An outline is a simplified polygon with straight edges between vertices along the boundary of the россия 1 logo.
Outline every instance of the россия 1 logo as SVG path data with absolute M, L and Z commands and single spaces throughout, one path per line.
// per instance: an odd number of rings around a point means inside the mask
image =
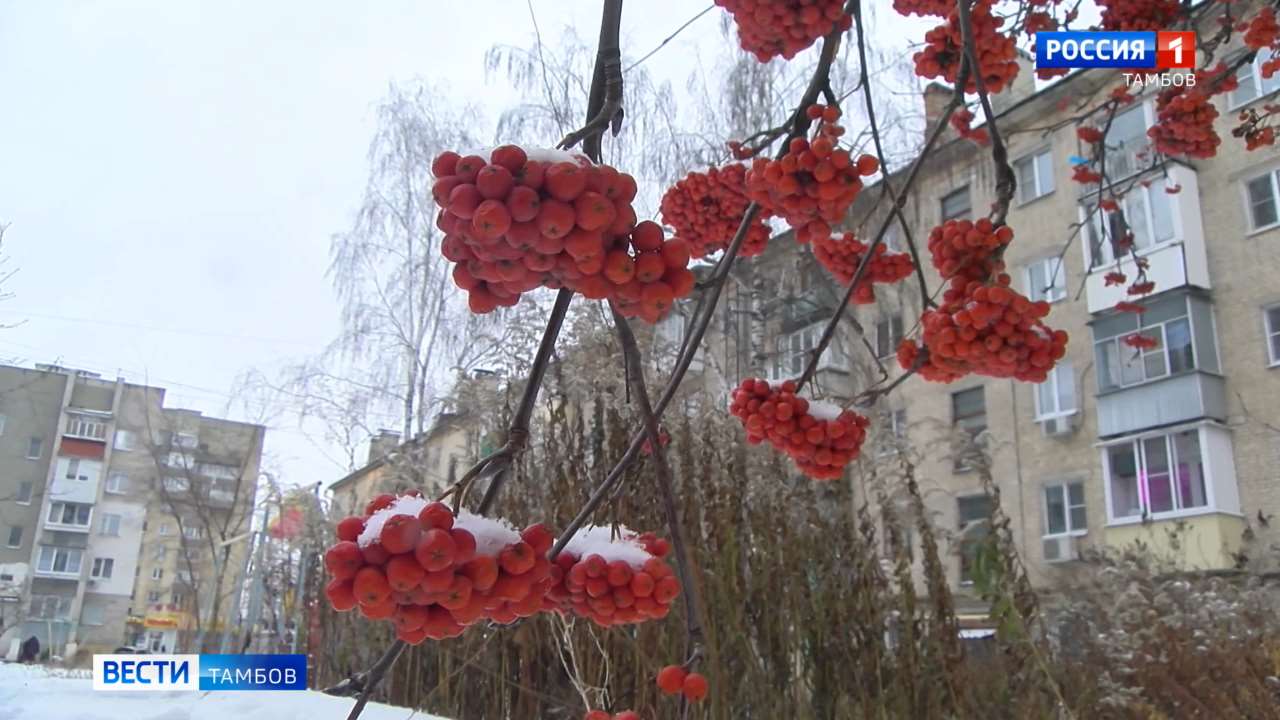
M 114 654 L 93 656 L 93 689 L 107 691 L 164 691 L 265 690 L 306 690 L 306 656 L 299 654 L 268 655 L 264 654 L 238 655 L 209 654 L 201 655 L 157 655 Z
M 1130 69 L 1155 69 L 1194 68 L 1196 56 L 1195 47 L 1196 33 L 1188 31 L 1043 31 L 1035 34 L 1036 66 L 1043 69 L 1111 68 Z

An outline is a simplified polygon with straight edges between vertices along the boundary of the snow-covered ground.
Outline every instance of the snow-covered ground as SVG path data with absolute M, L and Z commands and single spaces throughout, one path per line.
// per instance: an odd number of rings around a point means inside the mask
M 0 720 L 344 720 L 354 703 L 352 699 L 330 697 L 318 692 L 227 691 L 206 693 L 94 692 L 88 671 L 67 671 L 0 662 Z M 362 720 L 446 720 L 406 708 L 370 703 L 362 714 Z

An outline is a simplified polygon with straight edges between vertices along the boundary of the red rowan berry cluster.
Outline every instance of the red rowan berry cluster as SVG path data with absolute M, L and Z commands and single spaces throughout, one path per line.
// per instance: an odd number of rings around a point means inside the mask
M 918 370 L 925 379 L 937 382 L 950 382 L 970 373 L 1039 383 L 1044 381 L 1057 360 L 1065 355 L 1067 332 L 1049 329 L 1041 320 L 1049 314 L 1049 303 L 1031 301 L 1010 287 L 1010 277 L 1002 272 L 992 281 L 969 280 L 962 276 L 953 278 L 939 308 L 926 311 L 922 317 L 922 346 L 928 350 L 927 360 Z M 899 346 L 898 357 L 902 368 L 913 368 L 920 350 L 914 340 L 907 339 Z
M 543 525 L 534 525 L 519 533 L 506 522 L 478 517 L 464 511 L 456 516 L 441 502 L 430 503 L 417 495 L 383 495 L 370 502 L 363 516 L 351 516 L 337 523 L 338 542 L 325 553 L 325 564 L 333 579 L 325 592 L 335 611 L 359 610 L 366 618 L 392 620 L 399 638 L 415 646 L 425 640 L 459 636 L 468 625 L 484 620 L 506 624 L 549 608 L 547 597 L 553 583 L 553 565 L 544 557 L 555 538 Z
M 726 248 L 736 232 L 750 202 L 746 192 L 746 167 L 738 162 L 724 167 L 712 167 L 706 173 L 692 172 L 666 191 L 661 202 L 663 221 L 675 230 L 677 236 L 689 243 L 693 257 L 701 258 Z M 772 232 L 766 222 L 767 213 L 760 213 L 750 227 L 739 252 L 741 256 L 750 257 L 762 254 Z
M 688 700 L 692 702 L 700 702 L 707 696 L 709 688 L 707 680 L 702 674 L 695 672 L 688 672 L 683 666 L 675 665 L 668 665 L 661 669 L 656 678 L 656 684 L 663 693 L 669 695 L 681 694 Z
M 804 244 L 815 238 L 830 236 L 832 225 L 841 221 L 864 185 L 860 177 L 874 175 L 880 169 L 876 157 L 865 155 L 855 158 L 837 144 L 846 130 L 837 122 L 841 114 L 838 108 L 812 104 L 807 111 L 809 118 L 819 120 L 814 139 L 796 138 L 792 140 L 785 155 L 778 160 L 756 157 L 746 176 L 747 195 L 771 214 L 782 217 L 795 230 L 797 239 Z
M 1001 258 L 1004 250 L 1013 238 L 1013 230 L 1005 225 L 997 227 L 986 217 L 976 221 L 964 220 L 950 220 L 932 230 L 928 240 L 928 246 L 934 266 L 944 278 L 961 277 L 970 280 L 986 281 L 1005 267 Z
M 1251 19 L 1247 25 L 1242 39 L 1245 45 L 1253 50 L 1275 47 L 1280 40 L 1280 25 L 1277 21 L 1274 9 L 1270 7 L 1264 7 Z
M 1174 86 L 1160 91 L 1156 99 L 1157 121 L 1148 131 L 1156 151 L 1168 154 L 1205 158 L 1214 156 L 1221 140 L 1213 125 L 1218 115 L 1218 110 L 1212 103 L 1207 93 L 1195 88 Z
M 766 441 L 775 448 L 787 454 L 804 474 L 819 480 L 832 480 L 840 478 L 846 465 L 859 456 L 869 422 L 864 416 L 835 406 L 795 396 L 796 384 L 787 380 L 774 389 L 763 379 L 747 378 L 733 391 L 730 412 L 742 422 L 746 430 L 748 442 L 755 445 Z
M 587 526 L 577 532 L 557 557 L 553 573 L 555 580 L 549 596 L 560 608 L 604 626 L 629 624 L 664 618 L 669 612 L 671 603 L 679 594 L 681 588 L 673 570 L 663 559 L 669 551 L 669 544 L 651 533 L 636 534 L 622 527 L 615 538 L 614 528 L 607 526 Z
M 1013 80 L 1018 71 L 1016 42 L 998 31 L 1004 19 L 991 13 L 991 2 L 978 2 L 972 9 L 970 16 L 975 51 L 986 90 L 990 93 L 998 93 Z M 929 30 L 925 36 L 925 47 L 913 56 L 916 75 L 927 78 L 942 78 L 954 85 L 961 65 L 963 43 L 959 14 L 953 10 L 946 23 Z M 971 74 L 964 88 L 967 93 L 977 93 L 976 79 Z
M 754 55 L 762 63 L 780 56 L 788 60 L 811 45 L 819 38 L 835 30 L 848 30 L 852 24 L 852 17 L 844 13 L 842 0 L 715 0 L 715 4 L 726 9 L 732 16 L 737 27 L 741 47 Z
M 469 292 L 469 306 L 474 313 L 488 313 L 501 306 L 513 306 L 523 293 L 538 287 L 573 289 L 590 299 L 615 299 L 622 314 L 655 322 L 668 311 L 673 301 L 690 293 L 695 279 L 687 267 L 690 257 L 688 242 L 664 238 L 661 227 L 651 222 L 637 223 L 632 203 L 637 191 L 635 179 L 606 165 L 593 166 L 583 157 L 557 151 L 530 151 L 508 144 L 492 151 L 487 162 L 483 156 L 444 152 L 433 161 L 433 197 L 441 209 L 436 224 L 447 235 L 441 246 L 445 257 L 456 264 L 452 273 L 456 285 Z
M 1105 30 L 1144 31 L 1163 30 L 1173 26 L 1180 12 L 1180 0 L 1096 0 L 1102 11 L 1101 24 Z
M 1098 128 L 1090 126 L 1080 126 L 1076 131 L 1079 139 L 1085 143 L 1094 144 L 1101 142 L 1104 138 L 1103 132 Z
M 584 720 L 640 720 L 641 716 L 636 712 L 632 710 L 625 711 L 612 715 L 605 711 L 601 710 L 589 710 L 584 717 Z
M 856 239 L 853 233 L 847 232 L 841 235 L 814 239 L 812 244 L 816 260 L 843 284 L 848 286 L 867 251 L 867 246 Z M 878 283 L 895 283 L 911 275 L 914 269 L 910 255 L 906 253 L 890 253 L 884 245 L 880 244 L 876 248 L 853 295 L 853 303 L 866 304 L 875 302 L 873 284 Z
M 950 123 L 960 137 L 970 140 L 980 145 L 987 145 L 990 141 L 990 137 L 986 128 L 972 128 L 972 123 L 974 119 L 974 113 L 966 108 L 961 108 L 952 113 Z
M 1143 334 L 1139 332 L 1130 334 L 1123 337 L 1121 341 L 1128 346 L 1140 350 L 1148 350 L 1156 348 L 1160 342 L 1154 337 Z
M 945 17 L 956 8 L 954 0 L 893 0 L 893 6 L 895 11 L 903 15 L 936 16 Z

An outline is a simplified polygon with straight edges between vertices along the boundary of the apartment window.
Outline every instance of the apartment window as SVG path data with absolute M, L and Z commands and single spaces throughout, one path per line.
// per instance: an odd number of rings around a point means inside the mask
M 107 478 L 104 489 L 106 493 L 113 494 L 124 494 L 128 492 L 128 478 L 127 474 L 119 472 L 112 472 Z
M 191 433 L 173 432 L 170 437 L 171 444 L 181 448 L 192 449 L 197 448 L 199 443 L 197 435 Z
M 116 430 L 114 440 L 114 449 L 124 451 L 131 451 L 136 449 L 137 445 L 137 437 L 135 432 L 128 430 Z
M 1053 167 L 1053 158 L 1051 149 L 1047 149 L 1025 156 L 1014 163 L 1017 180 L 1019 203 L 1025 203 L 1053 192 L 1054 188 Z
M 1135 184 L 1118 203 L 1119 211 L 1115 212 L 1100 210 L 1093 204 L 1088 205 L 1089 220 L 1086 230 L 1093 267 L 1104 266 L 1129 255 L 1131 251 L 1142 251 L 1175 239 L 1173 201 L 1160 182 L 1149 185 Z M 1122 238 L 1132 234 L 1132 244 L 1127 247 Z
M 185 492 L 190 489 L 190 483 L 188 479 L 184 477 L 172 476 L 168 476 L 163 478 L 162 484 L 165 491 L 174 493 Z
M 985 408 L 985 402 L 984 387 L 980 386 L 952 394 L 953 423 L 954 427 L 966 429 L 971 435 L 976 435 L 986 429 L 987 423 Z
M 1280 223 L 1280 216 L 1277 211 L 1278 205 L 1277 198 L 1280 194 L 1279 180 L 1280 170 L 1274 170 L 1246 181 L 1245 185 L 1251 226 L 1254 231 L 1270 228 Z
M 151 579 L 156 580 L 161 580 L 163 577 L 163 568 L 157 567 L 152 569 L 151 575 Z
M 903 320 L 901 314 L 896 314 L 878 321 L 876 328 L 876 350 L 878 359 L 894 356 L 903 337 Z
M 1271 52 L 1267 47 L 1258 51 L 1251 62 L 1243 64 L 1237 71 L 1238 87 L 1229 94 L 1230 107 L 1233 109 L 1275 92 L 1280 86 L 1280 73 L 1273 74 L 1269 77 L 1263 77 L 1261 70 L 1263 65 L 1271 59 Z
M 147 599 L 148 603 L 157 603 L 160 601 L 161 593 L 158 591 L 149 591 L 147 595 Z
M 896 409 L 883 414 L 881 428 L 889 432 L 880 436 L 880 446 L 878 450 L 879 455 L 884 456 L 895 453 L 907 438 L 907 414 L 905 409 Z
M 192 470 L 196 469 L 196 463 L 194 457 L 188 453 L 176 451 L 172 451 L 167 454 L 166 464 L 171 467 Z
M 72 458 L 68 462 L 64 478 L 72 480 L 77 479 L 79 472 L 80 460 Z
M 945 195 L 941 201 L 941 213 L 943 221 L 968 218 L 971 214 L 971 202 L 969 188 L 967 185 Z
M 202 527 L 195 525 L 188 524 L 183 527 L 183 536 L 188 539 L 201 539 L 205 535 Z
M 152 553 L 153 560 L 158 562 L 164 560 L 167 554 L 167 547 L 163 545 L 156 545 Z
M 185 604 L 185 594 L 180 592 L 174 592 L 171 596 L 171 601 L 173 605 L 181 606 Z
M 82 550 L 71 548 L 43 545 L 38 560 L 37 569 L 41 572 L 74 575 L 80 572 L 82 556 Z
M 1174 514 L 1184 511 L 1206 507 L 1208 503 L 1203 459 L 1198 428 L 1181 432 L 1138 439 L 1108 446 L 1105 450 L 1107 480 L 1109 493 L 1109 515 L 1113 521 Z
M 799 377 L 809 360 L 809 355 L 820 339 L 828 321 L 824 320 L 780 336 L 775 340 L 775 350 L 769 374 L 771 380 L 784 380 Z M 833 368 L 843 370 L 848 368 L 844 356 L 836 352 L 833 341 L 827 348 L 819 362 L 818 369 Z
M 46 595 L 40 595 L 32 594 L 28 615 L 33 619 L 50 620 L 58 620 L 69 619 L 71 606 L 73 600 L 72 596 Z
M 1269 363 L 1272 366 L 1280 365 L 1280 305 L 1264 309 L 1264 315 Z
M 1150 149 L 1150 141 L 1147 132 L 1149 126 L 1144 103 L 1137 103 L 1127 110 L 1116 113 L 1112 119 L 1104 141 L 1107 147 L 1106 162 L 1106 174 L 1111 181 L 1119 181 L 1148 168 L 1154 164 Z
M 107 425 L 98 418 L 80 415 L 69 415 L 64 435 L 74 437 L 98 440 L 104 440 L 107 432 Z
M 101 579 L 109 579 L 112 575 L 114 564 L 113 558 L 95 558 L 93 564 L 91 571 L 91 577 Z
M 29 459 L 40 459 L 42 452 L 43 440 L 39 437 L 31 437 L 29 441 L 26 457 Z
M 119 536 L 120 527 L 122 516 L 118 514 L 108 513 L 104 513 L 101 518 L 100 534 L 107 536 Z
M 33 488 L 33 483 L 29 481 L 23 481 L 18 483 L 17 492 L 15 498 L 15 502 L 22 504 L 30 504 L 32 498 Z
M 1036 385 L 1035 418 L 1038 422 L 1075 414 L 1077 410 L 1074 383 L 1074 372 L 1071 363 L 1065 359 L 1058 362 L 1045 381 Z
M 9 530 L 7 541 L 7 546 L 11 548 L 20 548 L 22 543 L 23 528 L 20 526 L 11 526 Z
M 1072 482 L 1047 486 L 1044 490 L 1045 510 L 1045 537 L 1084 534 L 1087 529 L 1087 521 L 1083 482 Z
M 1035 261 L 1028 265 L 1026 273 L 1028 296 L 1032 301 L 1056 302 L 1065 298 L 1067 292 L 1065 267 L 1060 256 L 1051 256 Z
M 1142 335 L 1155 341 L 1154 347 L 1138 349 L 1125 344 L 1124 339 L 1129 333 L 1124 333 L 1102 339 L 1095 343 L 1098 372 L 1099 391 L 1105 391 L 1135 385 L 1173 374 L 1184 373 L 1197 367 L 1186 301 L 1182 298 L 1175 298 L 1159 307 L 1151 306 L 1141 317 L 1142 327 L 1136 329 Z
M 7 417 L 0 413 L 0 435 L 2 435 L 7 421 Z
M 46 519 L 49 524 L 66 526 L 89 527 L 92 505 L 80 503 L 52 502 Z
M 171 525 L 167 522 L 162 522 L 158 528 L 158 534 L 161 536 L 169 536 L 172 532 Z
M 972 572 L 979 550 L 987 535 L 992 508 L 990 496 L 983 494 L 957 498 L 957 507 L 958 527 L 961 532 L 960 545 L 960 580 L 964 585 L 973 582 Z

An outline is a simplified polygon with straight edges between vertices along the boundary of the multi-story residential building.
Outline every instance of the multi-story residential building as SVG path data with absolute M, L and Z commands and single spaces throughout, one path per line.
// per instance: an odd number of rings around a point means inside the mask
M 1188 568 L 1230 568 L 1256 560 L 1280 535 L 1280 484 L 1273 476 L 1280 440 L 1280 260 L 1280 170 L 1280 150 L 1249 150 L 1229 132 L 1237 113 L 1280 90 L 1280 81 L 1260 77 L 1261 57 L 1241 67 L 1240 89 L 1216 99 L 1222 143 L 1215 158 L 1192 160 L 1161 157 L 1149 147 L 1146 131 L 1154 120 L 1154 87 L 1115 115 L 1106 137 L 1108 178 L 1126 191 L 1121 205 L 1136 249 L 1156 287 L 1142 315 L 1115 311 L 1127 285 L 1109 286 L 1105 275 L 1116 270 L 1136 278 L 1135 261 L 1116 248 L 1118 217 L 1095 211 L 1098 187 L 1072 182 L 1072 165 L 1091 152 L 1075 135 L 1080 123 L 1102 126 L 1103 118 L 1077 118 L 1080 108 L 1095 106 L 1124 79 L 1115 71 L 1083 71 L 1036 91 L 1026 57 L 1017 84 L 1000 97 L 999 118 L 1019 185 L 1007 221 L 1017 234 L 1004 259 L 1019 291 L 1053 305 L 1048 324 L 1070 332 L 1069 351 L 1044 385 L 973 376 L 945 385 L 913 377 L 871 409 L 875 428 L 862 462 L 852 473 L 857 483 L 902 440 L 924 457 L 915 469 L 936 524 L 952 535 L 950 577 L 962 597 L 970 589 L 969 550 L 984 531 L 991 504 L 974 464 L 953 451 L 955 436 L 980 438 L 1017 546 L 1035 584 L 1066 582 L 1085 547 L 1126 546 L 1138 541 Z M 713 372 L 702 372 L 703 381 L 723 394 L 743 376 L 797 377 L 843 292 L 806 249 L 784 235 L 774 239 L 764 256 L 742 263 L 728 287 L 704 356 Z M 901 375 L 894 353 L 902 337 L 916 334 L 923 301 L 914 277 L 893 288 L 877 286 L 877 304 L 852 307 L 814 382 L 819 395 L 844 400 Z M 997 197 L 990 150 L 949 132 L 928 157 L 904 207 L 906 224 L 926 262 L 928 232 L 948 219 L 983 217 Z M 875 234 L 889 206 L 874 185 L 860 195 L 846 227 L 867 240 Z M 951 97 L 951 89 L 933 83 L 924 92 L 931 124 Z M 1139 352 L 1118 341 L 1137 330 L 1156 340 L 1155 348 Z M 895 224 L 885 239 L 892 250 L 905 251 L 903 229 Z M 943 280 L 927 266 L 929 290 L 939 292 Z M 900 188 L 905 168 L 893 168 Z
M 81 647 L 94 652 L 145 639 L 156 649 L 192 648 L 191 632 L 180 638 L 177 631 L 199 627 L 197 607 L 207 624 L 215 625 L 239 604 L 226 601 L 227 588 L 186 575 L 157 573 L 156 556 L 168 543 L 149 536 L 184 521 L 188 534 L 206 542 L 185 544 L 191 568 L 206 568 L 216 556 L 220 567 L 244 564 L 236 543 L 221 544 L 223 540 L 247 531 L 256 485 L 264 431 L 263 427 L 203 417 L 198 412 L 163 407 L 165 390 L 54 366 L 38 366 L 34 369 L 0 366 L 0 531 L 6 541 L 0 551 L 0 583 L 8 582 L 20 610 L 0 638 L 11 655 L 21 640 L 34 635 L 50 653 L 72 659 Z M 175 468 L 173 451 L 181 450 L 183 464 Z M 208 614 L 214 604 L 226 610 L 220 616 Z M 172 478 L 184 477 L 185 488 Z

